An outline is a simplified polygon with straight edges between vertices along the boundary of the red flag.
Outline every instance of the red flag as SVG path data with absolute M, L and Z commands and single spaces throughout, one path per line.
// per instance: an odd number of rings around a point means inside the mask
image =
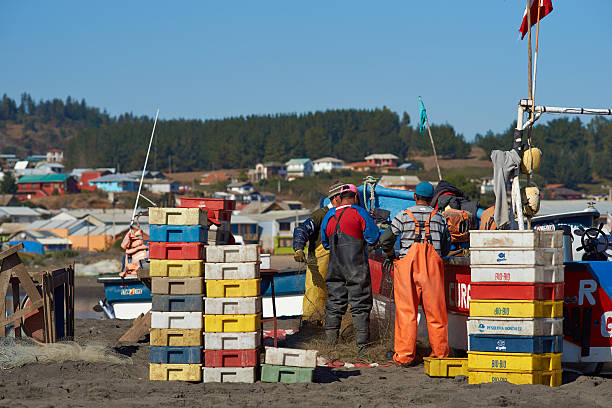
M 531 26 L 535 26 L 538 21 L 538 5 L 540 8 L 540 15 L 539 13 L 540 20 L 550 13 L 553 9 L 552 0 L 531 0 L 530 5 L 530 12 Z M 526 8 L 523 18 L 521 26 L 519 30 L 521 34 L 521 39 L 523 39 L 527 33 L 528 29 L 527 14 L 527 10 Z

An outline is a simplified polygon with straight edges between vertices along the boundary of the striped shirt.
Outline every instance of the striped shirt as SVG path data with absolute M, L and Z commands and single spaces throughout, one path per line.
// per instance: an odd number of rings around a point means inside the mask
M 402 257 L 407 254 L 411 246 L 415 239 L 415 221 L 403 211 L 396 215 L 392 221 L 390 229 L 394 236 L 400 236 L 400 245 L 399 256 Z M 441 213 L 437 212 L 431 217 L 430 224 L 430 232 L 433 246 L 440 256 L 446 256 L 450 247 L 450 234 L 445 219 Z M 416 205 L 409 208 L 420 225 L 424 225 L 434 208 L 428 206 Z M 423 228 L 421 232 L 422 242 L 425 242 L 425 229 Z

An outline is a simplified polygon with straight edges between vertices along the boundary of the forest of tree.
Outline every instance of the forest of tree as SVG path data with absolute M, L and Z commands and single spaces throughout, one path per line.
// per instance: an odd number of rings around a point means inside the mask
M 171 162 L 174 171 L 251 167 L 262 161 L 285 161 L 293 157 L 307 157 L 314 159 L 326 156 L 338 157 L 348 162 L 363 160 L 364 156 L 374 153 L 394 153 L 403 160 L 416 154 L 431 155 L 429 136 L 420 134 L 413 126 L 407 113 L 400 115 L 384 107 L 371 110 L 344 109 L 301 114 L 284 114 L 238 117 L 215 120 L 164 120 L 159 122 L 151 154 L 151 168 L 166 170 Z M 66 167 L 118 167 L 122 171 L 138 169 L 142 165 L 153 122 L 152 118 L 125 114 L 115 117 L 86 104 L 85 100 L 59 99 L 36 102 L 25 92 L 18 103 L 5 94 L 0 102 L 0 139 L 3 153 L 21 151 L 27 154 L 40 154 L 44 148 L 57 147 L 65 149 Z M 543 166 L 535 181 L 563 183 L 570 186 L 612 176 L 612 165 L 608 159 L 612 154 L 612 120 L 597 116 L 584 124 L 580 119 L 562 117 L 534 127 L 532 139 L 544 152 Z M 431 125 L 438 154 L 448 158 L 465 158 L 473 146 L 449 124 Z M 512 145 L 513 124 L 504 133 L 476 135 L 473 144 L 482 147 L 489 154 L 492 149 L 509 149 Z M 10 146 L 6 132 L 18 125 L 23 133 L 18 145 Z
M 426 155 L 432 154 L 428 136 L 419 134 L 411 125 L 409 115 L 405 113 L 401 117 L 384 107 L 372 110 L 334 110 L 302 114 L 285 114 L 239 117 L 216 120 L 167 120 L 158 122 L 152 156 L 153 168 L 166 168 L 171 160 L 174 171 L 249 167 L 260 161 L 285 161 L 293 157 L 308 157 L 314 159 L 325 156 L 334 156 L 350 162 L 361 160 L 368 154 L 393 152 L 402 160 L 411 152 L 421 152 Z M 141 165 L 153 122 L 151 118 L 128 114 L 112 117 L 96 108 L 88 107 L 84 100 L 79 102 L 71 99 L 34 102 L 28 94 L 24 94 L 19 104 L 5 95 L 0 104 L 0 135 L 4 124 L 11 122 L 24 125 L 24 132 L 35 128 L 42 123 L 52 123 L 61 128 L 68 128 L 71 136 L 57 142 L 57 147 L 64 148 L 68 167 L 81 167 L 118 166 L 123 170 L 136 169 Z M 470 150 L 470 144 L 448 124 L 435 126 L 431 129 L 440 141 L 438 151 L 440 155 L 451 157 L 466 157 Z

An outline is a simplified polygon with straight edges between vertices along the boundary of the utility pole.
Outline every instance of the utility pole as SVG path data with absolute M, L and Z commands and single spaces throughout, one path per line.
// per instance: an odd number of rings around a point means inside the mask
M 612 186 L 608 185 L 601 185 L 602 189 L 608 189 L 608 201 L 612 201 Z

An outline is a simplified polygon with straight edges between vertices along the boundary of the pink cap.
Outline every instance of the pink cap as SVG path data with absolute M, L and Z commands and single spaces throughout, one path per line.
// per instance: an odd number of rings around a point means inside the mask
M 347 192 L 352 192 L 356 194 L 358 194 L 358 191 L 356 186 L 352 184 L 346 184 L 342 186 L 340 190 L 340 193 Z

